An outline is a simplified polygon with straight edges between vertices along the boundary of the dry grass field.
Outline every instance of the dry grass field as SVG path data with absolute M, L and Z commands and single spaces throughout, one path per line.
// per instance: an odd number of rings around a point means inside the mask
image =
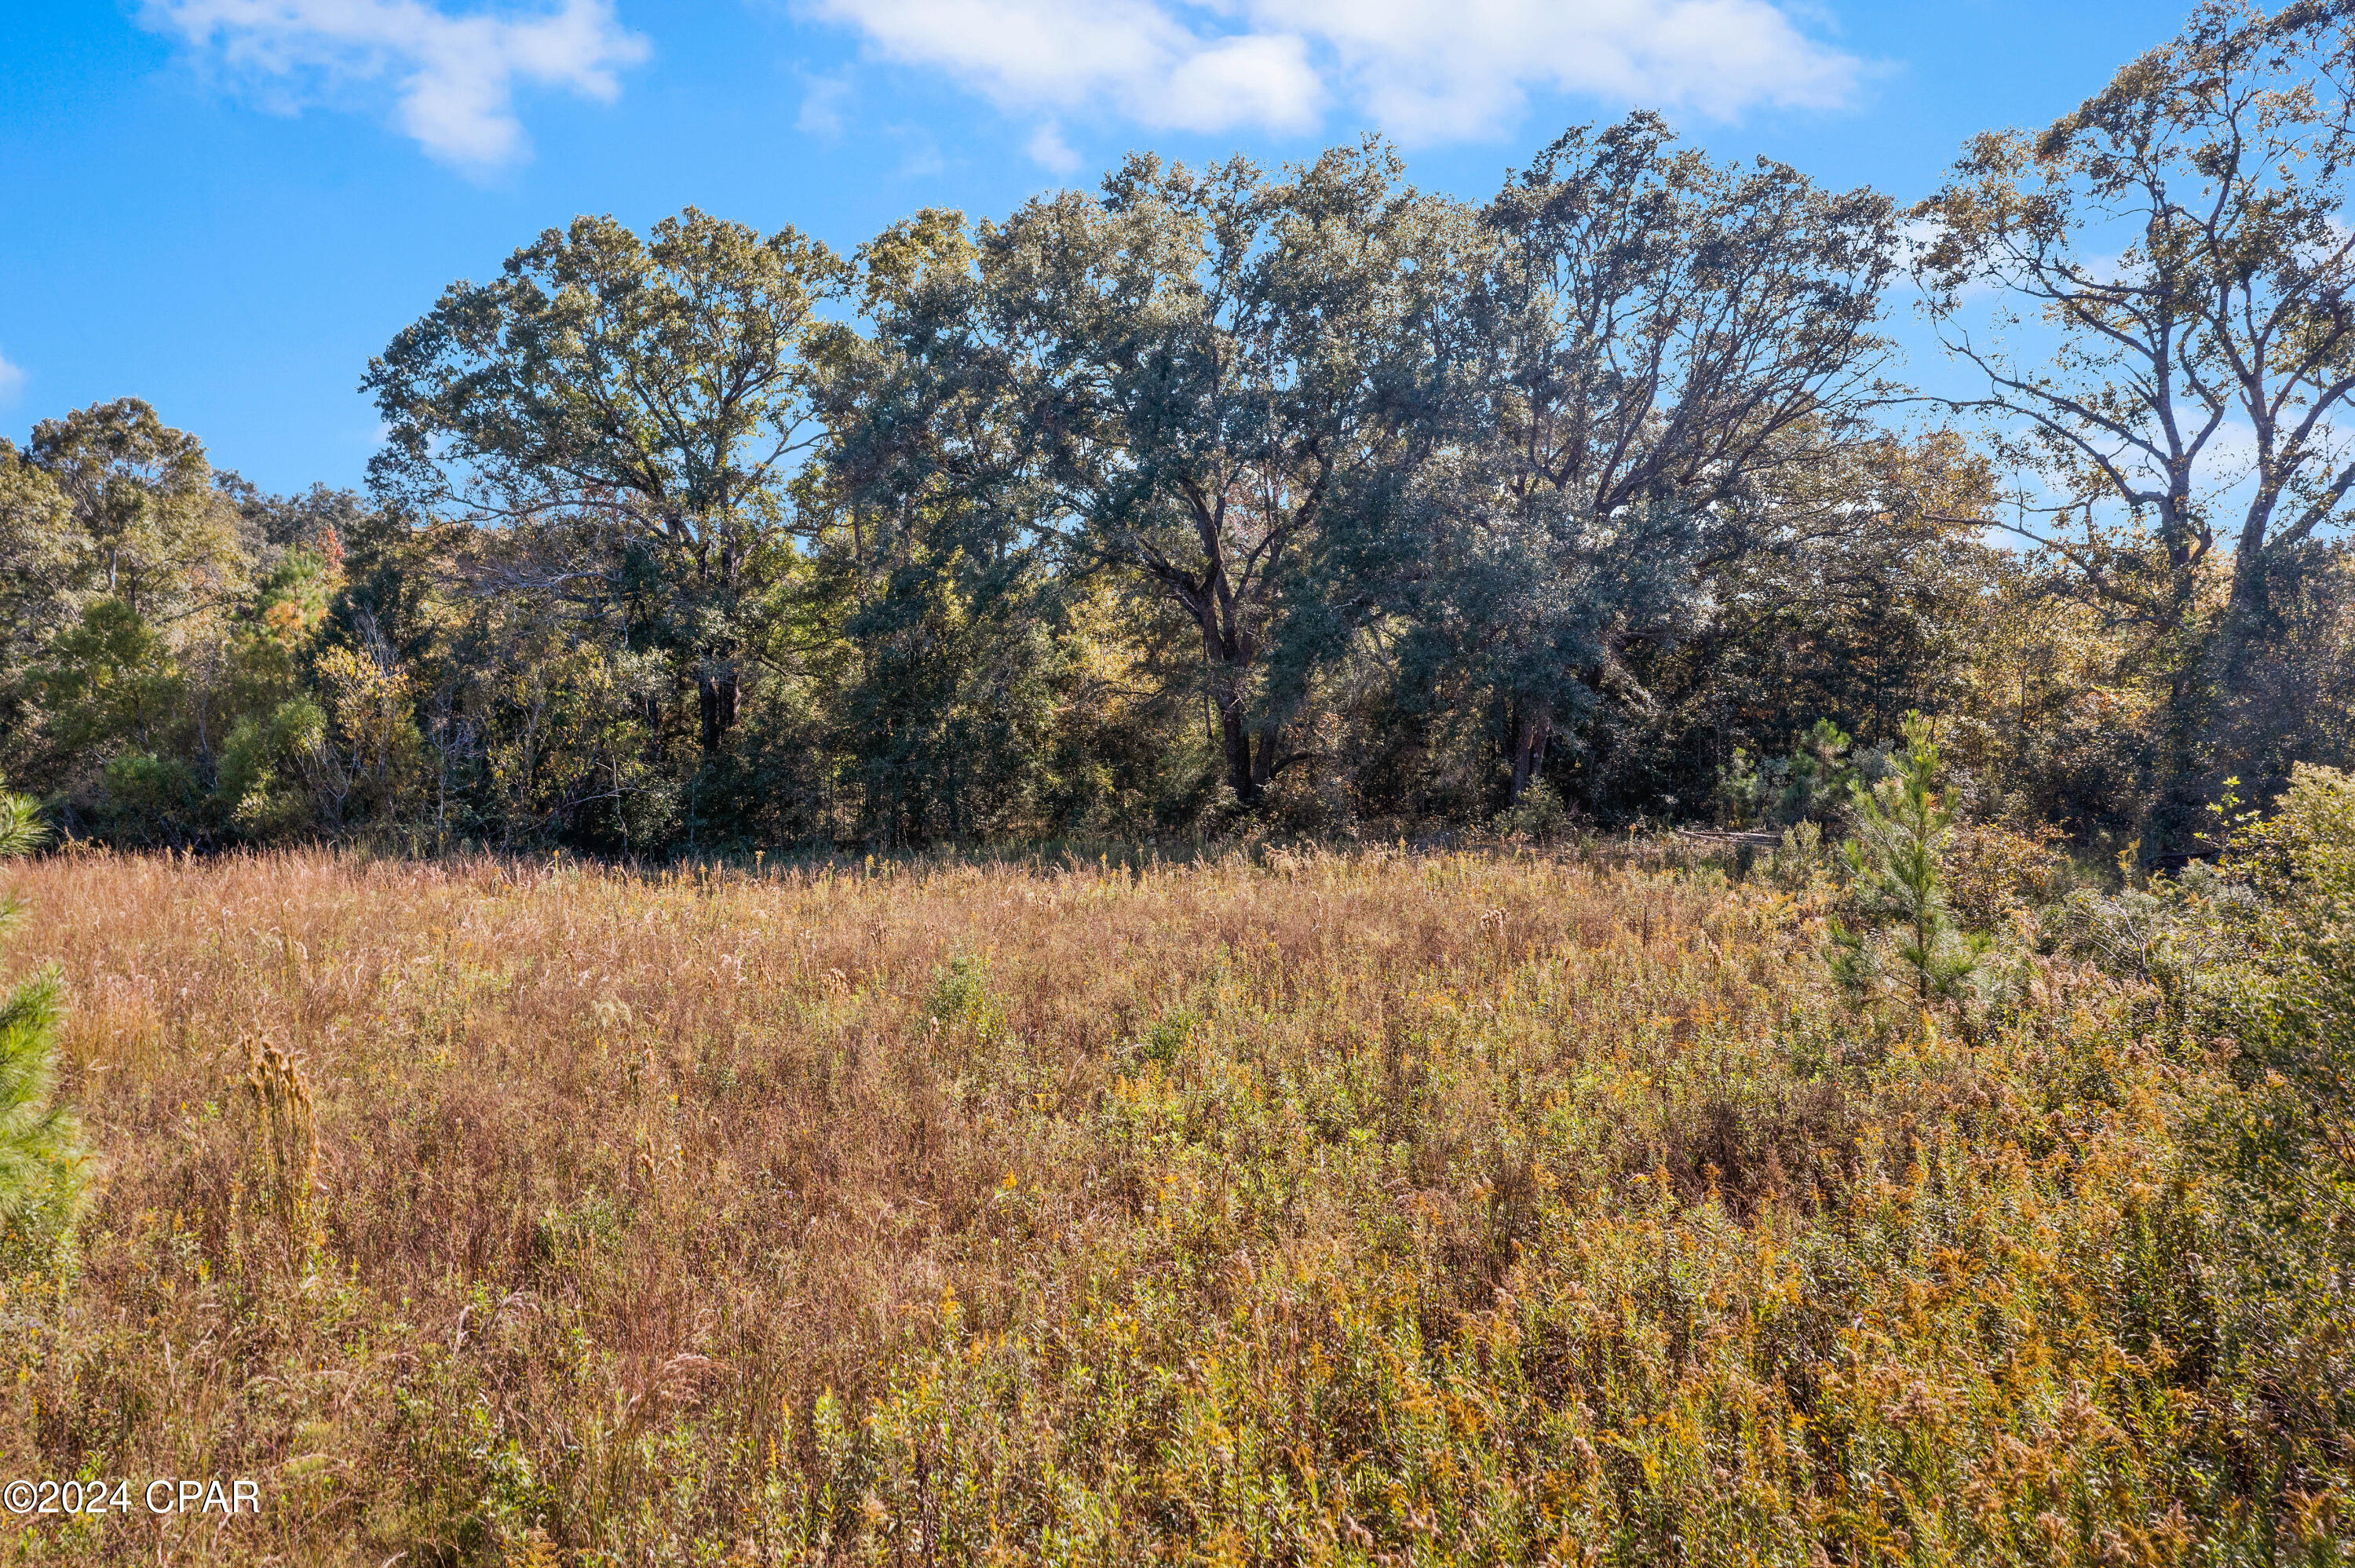
M 2235 1381 L 2188 1128 L 2236 1092 L 2219 1061 L 2165 1037 L 2148 990 L 2064 959 L 2014 953 L 2010 1003 L 1987 1025 L 1859 1015 L 1826 976 L 1824 876 L 1728 874 L 1634 852 L 1572 857 L 1356 854 L 1183 865 L 917 865 L 634 874 L 559 862 L 417 864 L 299 853 L 201 861 L 67 853 L 0 870 L 34 914 L 7 953 L 10 973 L 55 959 L 68 984 L 63 1077 L 98 1168 L 77 1251 L 0 1299 L 0 1468 L 9 1477 L 253 1479 L 261 1511 L 4 1518 L 5 1550 L 27 1563 L 2180 1563 L 2342 1561 L 2344 1455 L 2300 1449 L 2299 1389 Z

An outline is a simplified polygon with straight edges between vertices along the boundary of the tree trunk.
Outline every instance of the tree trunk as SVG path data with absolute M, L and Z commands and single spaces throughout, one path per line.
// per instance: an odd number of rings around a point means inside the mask
M 1229 783 L 1241 804 L 1255 807 L 1261 798 L 1273 760 L 1273 736 L 1264 737 L 1266 755 L 1255 762 L 1252 736 L 1245 722 L 1244 683 L 1252 655 L 1245 639 L 1221 630 L 1217 606 L 1205 596 L 1198 600 L 1180 599 L 1195 619 L 1203 639 L 1206 672 L 1210 680 Z
M 2222 716 L 2229 725 L 2241 700 L 2253 691 L 2256 662 L 2263 657 L 2269 642 L 2284 630 L 2274 599 L 2274 566 L 2260 548 L 2234 556 L 2232 584 L 2222 615 L 2210 640 L 2210 665 L 2214 673 L 2213 685 L 2227 710 Z
M 2250 754 L 2253 735 L 2263 735 L 2265 716 L 2254 706 L 2262 700 L 2257 672 L 2280 630 L 2272 601 L 2270 562 L 2256 556 L 2235 559 L 2232 582 L 2226 602 L 2212 623 L 2200 630 L 2195 648 L 2184 658 L 2170 684 L 2158 793 L 2145 832 L 2145 863 L 2176 866 L 2210 851 L 2209 808 L 2225 775 L 2244 773 L 2261 759 Z
M 1256 805 L 1263 789 L 1255 771 L 1252 737 L 1244 723 L 1241 702 L 1220 704 L 1220 725 L 1230 784 L 1241 804 Z
M 739 712 L 739 686 L 733 664 L 723 664 L 712 669 L 699 670 L 697 674 L 701 747 L 707 756 L 717 752 L 737 722 Z
M 1513 768 L 1508 803 L 1518 805 L 1529 786 L 1537 779 L 1552 731 L 1552 716 L 1550 705 L 1540 699 L 1525 698 L 1515 704 L 1513 713 L 1512 759 Z
M 2181 866 L 2200 847 L 2208 795 L 2208 763 L 2215 729 L 2215 658 L 2227 628 L 2236 618 L 2230 605 L 2219 623 L 2202 627 L 2198 595 L 2199 558 L 2180 524 L 2169 529 L 2169 599 L 2167 607 L 2174 645 L 2167 700 L 2162 713 L 2155 791 L 2141 830 L 2141 861 L 2147 866 Z M 2189 503 L 2179 496 L 2171 499 L 2170 507 L 2180 513 Z M 2232 598 L 2241 596 L 2237 581 Z
M 1272 783 L 1278 763 L 1278 751 L 1281 738 L 1279 729 L 1270 728 L 1261 733 L 1255 753 L 1253 770 L 1254 781 L 1263 791 Z
M 732 639 L 729 643 L 705 648 L 703 664 L 697 673 L 701 749 L 707 758 L 716 753 L 739 720 L 739 686 Z M 723 529 L 719 542 L 717 584 L 709 583 L 708 570 L 701 572 L 709 587 L 716 587 L 731 615 L 736 607 L 743 549 L 732 528 Z M 722 518 L 730 516 L 724 485 L 715 512 Z
M 2197 848 L 2207 797 L 2203 743 L 2211 727 L 2212 704 L 2208 703 L 2205 661 L 2194 655 L 2174 674 L 2161 721 L 2156 789 L 2142 832 L 2141 861 L 2147 866 L 2179 866 L 2186 863 Z

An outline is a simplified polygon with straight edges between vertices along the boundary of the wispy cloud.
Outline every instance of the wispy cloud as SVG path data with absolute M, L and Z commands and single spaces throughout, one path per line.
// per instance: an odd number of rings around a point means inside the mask
M 0 355 L 0 407 L 13 405 L 26 380 L 26 373 L 21 367 L 7 359 L 4 355 Z
M 853 98 L 854 87 L 847 75 L 815 77 L 810 79 L 795 123 L 800 132 L 831 141 L 841 136 L 846 125 L 845 111 Z
M 472 172 L 494 169 L 526 156 L 529 147 L 513 103 L 517 85 L 553 87 L 607 102 L 619 93 L 618 71 L 646 58 L 647 44 L 618 24 L 610 0 L 564 0 L 527 9 L 506 7 L 453 13 L 426 0 L 144 0 L 143 24 L 185 41 L 203 63 L 244 77 L 289 107 L 314 101 L 343 103 L 389 89 L 394 122 L 435 158 Z
M 919 125 L 898 124 L 887 127 L 887 133 L 901 147 L 901 155 L 894 172 L 899 177 L 911 179 L 930 178 L 946 171 L 948 164 L 938 142 L 930 131 Z
M 1042 166 L 1060 174 L 1067 174 L 1078 168 L 1082 161 L 1080 155 L 1064 139 L 1058 126 L 1050 122 L 1039 127 L 1028 140 L 1026 149 L 1029 156 Z
M 1728 118 L 1757 107 L 1829 108 L 1850 101 L 1865 69 L 1862 61 L 1807 35 L 1772 0 L 808 0 L 814 15 L 857 28 L 883 58 L 942 70 L 1011 111 L 1101 110 L 1146 126 L 1211 131 L 1247 127 L 1295 132 L 1314 127 L 1337 102 L 1352 103 L 1401 139 L 1424 142 L 1488 135 L 1508 128 L 1531 90 L 1551 89 Z

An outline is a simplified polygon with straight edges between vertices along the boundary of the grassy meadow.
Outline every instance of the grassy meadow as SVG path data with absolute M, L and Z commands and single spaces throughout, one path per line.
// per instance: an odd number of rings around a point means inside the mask
M 75 1246 L 0 1299 L 0 1469 L 13 1476 L 253 1478 L 261 1514 L 4 1518 L 5 1550 L 21 1563 L 2164 1563 L 2347 1561 L 2347 1313 L 2267 1317 L 2219 1251 L 2233 1203 L 2201 1140 L 2250 1088 L 2148 982 L 2037 938 L 2034 915 L 1999 888 L 2001 1001 L 1975 1012 L 1856 1003 L 1827 965 L 1832 877 L 1779 856 L 1745 869 L 1636 844 L 1570 853 L 1283 855 L 1192 863 L 937 863 L 632 873 L 563 861 L 406 863 L 302 851 L 209 859 L 66 853 L 0 870 L 32 914 L 6 952 L 11 975 L 54 960 L 66 980 L 60 1093 L 80 1110 L 93 1177 Z

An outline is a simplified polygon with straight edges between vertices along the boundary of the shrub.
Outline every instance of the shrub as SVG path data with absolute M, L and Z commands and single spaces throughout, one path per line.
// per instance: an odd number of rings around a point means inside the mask
M 1553 785 L 1540 778 L 1529 784 L 1516 805 L 1498 815 L 1495 826 L 1501 836 L 1522 838 L 1540 844 L 1550 844 L 1567 837 L 1575 830 L 1575 820 Z
M 2056 830 L 2041 824 L 2025 831 L 1999 822 L 1955 823 L 1950 830 L 1944 858 L 1948 903 L 1965 927 L 1979 930 L 1998 930 L 2009 916 L 2054 905 L 2065 894 L 2069 873 L 2068 862 L 2056 846 L 2062 835 Z
M 2247 1426 L 2245 1460 L 2283 1498 L 2328 1489 L 2333 1467 L 2344 1466 L 2346 1435 L 2355 1425 L 2355 780 L 2336 770 L 2300 765 L 2273 819 L 2235 832 L 2222 870 L 2254 897 L 2201 899 L 2180 920 L 2226 927 L 2230 958 L 2192 971 L 2187 991 L 2200 1029 L 2234 1048 L 2242 1096 L 2219 1102 L 2206 1119 L 2207 1159 L 2224 1174 L 2217 1279 L 2222 1306 L 2219 1352 Z

